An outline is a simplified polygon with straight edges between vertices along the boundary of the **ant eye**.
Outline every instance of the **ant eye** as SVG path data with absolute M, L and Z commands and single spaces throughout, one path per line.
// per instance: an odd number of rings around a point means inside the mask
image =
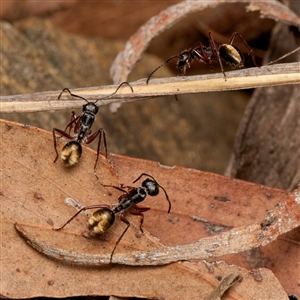
M 97 234 L 102 234 L 104 233 L 111 227 L 115 220 L 115 216 L 113 212 L 109 209 L 100 209 L 96 211 L 95 211 L 88 221 L 88 228 Z
M 68 167 L 72 166 L 78 163 L 82 153 L 82 148 L 80 144 L 76 141 L 72 141 L 70 142 L 69 142 L 63 147 L 61 155 L 61 158 L 65 166 Z
M 89 103 L 88 103 L 84 105 L 82 107 L 82 112 L 85 112 Z

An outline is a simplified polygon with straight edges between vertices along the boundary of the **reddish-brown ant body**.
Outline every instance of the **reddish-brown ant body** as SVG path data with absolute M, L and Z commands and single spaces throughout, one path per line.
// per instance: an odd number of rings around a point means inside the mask
M 160 68 L 175 58 L 177 58 L 177 67 L 179 75 L 185 75 L 186 69 L 190 67 L 191 63 L 196 59 L 201 62 L 208 63 L 211 67 L 211 63 L 218 62 L 226 81 L 226 76 L 223 65 L 222 60 L 226 63 L 235 68 L 238 67 L 243 67 L 243 62 L 244 62 L 242 54 L 238 48 L 232 45 L 236 37 L 238 36 L 248 50 L 248 54 L 251 55 L 252 60 L 255 66 L 259 67 L 256 62 L 254 53 L 253 51 L 244 39 L 238 32 L 234 32 L 231 37 L 229 44 L 220 44 L 215 41 L 212 36 L 212 32 L 209 32 L 209 46 L 205 46 L 199 41 L 194 44 L 190 49 L 182 51 L 179 55 L 172 56 L 154 70 L 148 77 L 146 83 L 148 84 L 150 79 L 155 72 Z
M 154 177 L 143 172 L 133 183 L 137 182 L 143 176 L 149 177 L 142 182 L 142 186 L 140 187 L 123 186 L 119 187 L 108 185 L 104 185 L 102 186 L 115 188 L 125 193 L 118 198 L 119 203 L 116 205 L 111 205 L 99 204 L 87 206 L 82 208 L 60 227 L 54 230 L 60 230 L 73 220 L 77 215 L 83 211 L 93 209 L 97 209 L 88 220 L 88 227 L 91 233 L 98 234 L 104 234 L 113 224 L 115 220 L 115 214 L 119 213 L 120 220 L 126 224 L 127 226 L 118 239 L 111 254 L 111 260 L 117 246 L 130 226 L 130 222 L 124 216 L 125 211 L 127 211 L 133 215 L 137 215 L 141 217 L 140 224 L 140 229 L 143 233 L 142 224 L 143 226 L 144 217 L 143 212 L 147 211 L 151 208 L 137 206 L 137 204 L 145 200 L 146 196 L 157 196 L 160 188 L 164 191 L 167 200 L 169 204 L 168 213 L 170 213 L 171 205 L 167 192 L 154 178 Z
M 62 150 L 61 158 L 65 166 L 69 167 L 77 164 L 80 158 L 82 153 L 81 142 L 88 144 L 94 141 L 98 136 L 97 156 L 94 167 L 94 171 L 95 170 L 100 152 L 100 147 L 102 136 L 103 136 L 104 145 L 105 149 L 105 155 L 107 158 L 107 149 L 106 136 L 103 127 L 92 134 L 91 128 L 95 120 L 95 117 L 99 110 L 99 107 L 95 104 L 100 100 L 102 100 L 116 94 L 119 89 L 122 85 L 127 84 L 133 93 L 131 85 L 127 82 L 122 82 L 118 87 L 115 92 L 109 95 L 102 98 L 98 99 L 94 102 L 88 102 L 85 98 L 78 95 L 73 94 L 68 88 L 64 88 L 60 94 L 58 98 L 59 100 L 63 92 L 67 91 L 71 96 L 79 98 L 87 102 L 82 108 L 83 115 L 77 116 L 73 110 L 71 117 L 71 121 L 67 125 L 64 131 L 53 127 L 53 133 L 54 147 L 56 152 L 56 156 L 54 160 L 54 164 L 56 162 L 58 157 L 57 144 L 55 133 L 58 133 L 71 141 L 65 144 Z M 72 136 L 71 131 L 73 130 L 74 134 Z

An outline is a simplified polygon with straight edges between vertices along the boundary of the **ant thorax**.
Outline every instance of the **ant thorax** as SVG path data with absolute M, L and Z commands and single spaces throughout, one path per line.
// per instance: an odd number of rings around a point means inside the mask
M 125 210 L 138 203 L 143 201 L 146 198 L 147 194 L 147 189 L 144 187 L 137 187 L 139 188 L 135 188 L 131 193 L 128 194 L 131 196 L 127 196 L 122 199 L 121 197 L 121 200 L 117 207 L 114 208 L 113 211 L 115 213 Z
M 90 133 L 90 128 L 91 128 L 95 120 L 95 115 L 98 113 L 99 109 L 96 105 L 96 104 L 92 102 L 88 102 L 85 106 L 84 104 L 82 111 L 83 111 L 83 114 L 81 118 L 80 130 L 78 136 L 77 135 L 77 140 L 78 142 L 85 141 L 87 137 L 91 132 Z
M 203 47 L 204 51 L 209 60 L 213 60 L 214 58 L 213 52 L 211 48 L 212 47 L 204 46 Z M 210 62 L 202 59 L 198 59 L 202 62 L 205 63 Z M 196 49 L 195 50 L 196 53 L 198 49 L 200 50 L 202 49 L 198 48 Z M 197 52 L 198 56 L 196 57 L 200 56 L 199 55 Z

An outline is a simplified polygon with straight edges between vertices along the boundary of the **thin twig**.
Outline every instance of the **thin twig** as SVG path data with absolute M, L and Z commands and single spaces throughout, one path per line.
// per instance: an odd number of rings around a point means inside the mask
M 180 261 L 193 260 L 201 260 L 249 250 L 260 246 L 264 246 L 275 240 L 280 235 L 291 230 L 300 225 L 300 188 L 289 195 L 283 202 L 278 204 L 272 211 L 269 211 L 263 220 L 252 224 L 230 230 L 221 234 L 205 238 L 195 243 L 170 247 L 165 247 L 149 251 L 134 251 L 130 253 L 123 254 L 115 253 L 112 259 L 112 263 L 137 266 L 150 265 L 162 265 Z M 28 244 L 38 251 L 46 255 L 56 259 L 75 264 L 89 266 L 96 266 L 111 263 L 111 254 L 102 255 L 78 253 L 50 246 L 37 239 L 29 233 L 19 224 L 15 224 L 15 228 Z
M 242 275 L 236 272 L 234 272 L 225 277 L 224 279 L 219 285 L 209 296 L 204 299 L 207 300 L 221 300 L 222 295 L 233 285 L 237 282 L 242 280 Z
M 149 85 L 145 84 L 145 79 L 131 83 L 134 93 L 132 93 L 129 87 L 124 86 L 112 97 L 98 102 L 98 106 L 107 105 L 112 103 L 129 102 L 140 100 L 144 100 L 160 96 L 217 91 L 223 91 L 254 88 L 261 87 L 300 83 L 300 62 L 295 63 L 282 64 L 244 69 L 226 72 L 227 80 L 226 82 L 222 73 L 193 76 L 187 76 L 156 79 L 151 79 Z M 47 92 L 0 97 L 0 112 L 5 113 L 15 113 L 56 110 L 70 108 L 79 108 L 84 104 L 83 100 L 72 97 L 68 95 L 64 96 L 59 101 L 57 98 L 61 91 L 52 91 Z M 105 86 L 103 87 L 93 87 L 81 89 L 74 89 L 72 92 L 90 101 L 98 99 L 115 91 L 116 86 Z

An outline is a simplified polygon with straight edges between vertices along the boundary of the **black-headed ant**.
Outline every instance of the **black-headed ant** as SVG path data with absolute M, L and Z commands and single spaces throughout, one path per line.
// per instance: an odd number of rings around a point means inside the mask
M 94 169 L 95 171 L 100 151 L 101 138 L 103 137 L 105 151 L 105 155 L 107 158 L 107 149 L 106 136 L 103 127 L 92 134 L 91 128 L 95 120 L 95 117 L 99 110 L 99 107 L 95 104 L 100 100 L 102 100 L 112 96 L 112 95 L 116 94 L 120 87 L 125 84 L 129 86 L 133 93 L 133 89 L 128 82 L 122 82 L 118 87 L 115 92 L 111 94 L 96 100 L 95 102 L 90 102 L 86 99 L 78 95 L 73 94 L 68 88 L 64 88 L 60 94 L 58 98 L 59 100 L 63 92 L 67 91 L 71 96 L 79 98 L 87 102 L 82 108 L 83 115 L 77 116 L 72 110 L 71 120 L 67 125 L 64 131 L 53 127 L 53 133 L 54 147 L 56 152 L 56 156 L 54 160 L 54 164 L 56 162 L 58 157 L 57 144 L 55 133 L 58 133 L 71 141 L 65 144 L 62 150 L 61 158 L 65 166 L 69 167 L 77 164 L 81 156 L 82 152 L 81 142 L 88 144 L 94 141 L 98 137 L 97 157 L 95 162 Z M 72 135 L 70 134 L 73 129 L 74 134 Z
M 146 196 L 157 196 L 160 188 L 164 191 L 167 200 L 169 204 L 168 212 L 169 214 L 172 206 L 166 191 L 152 176 L 145 173 L 142 173 L 133 183 L 137 182 L 143 176 L 149 177 L 142 182 L 142 186 L 140 187 L 123 186 L 119 187 L 108 185 L 102 185 L 105 187 L 113 187 L 125 193 L 118 198 L 119 203 L 116 205 L 111 205 L 99 204 L 87 206 L 82 208 L 60 227 L 53 230 L 60 230 L 73 220 L 77 215 L 83 211 L 93 209 L 97 209 L 88 220 L 88 228 L 92 234 L 104 234 L 113 224 L 115 220 L 115 214 L 120 213 L 120 220 L 126 224 L 127 226 L 117 241 L 111 254 L 111 260 L 118 244 L 130 226 L 130 222 L 124 216 L 125 211 L 127 211 L 131 214 L 141 216 L 140 227 L 141 232 L 143 233 L 142 224 L 143 226 L 144 217 L 143 212 L 147 211 L 151 208 L 137 206 L 137 204 L 145 200 Z
M 244 61 L 243 56 L 239 49 L 232 44 L 237 36 L 238 36 L 248 50 L 248 55 L 251 55 L 253 63 L 257 67 L 259 67 L 256 62 L 254 53 L 243 37 L 237 32 L 233 33 L 229 42 L 229 44 L 220 44 L 215 41 L 212 36 L 212 32 L 209 32 L 209 46 L 204 46 L 201 42 L 197 42 L 189 49 L 182 52 L 178 55 L 173 56 L 168 59 L 162 64 L 155 69 L 148 77 L 146 83 L 148 84 L 150 79 L 155 72 L 160 68 L 172 60 L 172 59 L 177 58 L 177 67 L 179 75 L 185 75 L 186 69 L 190 67 L 191 63 L 196 59 L 204 63 L 208 63 L 211 67 L 211 63 L 218 62 L 219 64 L 226 81 L 226 75 L 223 67 L 222 60 L 229 65 L 234 68 L 239 67 L 243 67 L 243 63 Z

